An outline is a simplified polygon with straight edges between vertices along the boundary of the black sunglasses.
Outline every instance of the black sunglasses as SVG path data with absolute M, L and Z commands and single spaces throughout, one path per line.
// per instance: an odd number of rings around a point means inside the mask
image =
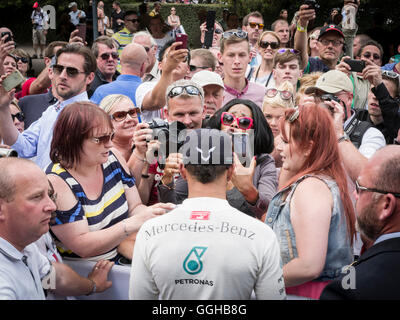
M 260 41 L 259 47 L 260 46 L 262 48 L 267 49 L 270 45 L 271 49 L 275 49 L 279 48 L 279 44 L 280 43 L 276 42 Z
M 201 95 L 201 93 L 199 89 L 194 86 L 190 85 L 186 85 L 188 86 L 178 86 L 174 87 L 169 91 L 168 96 L 169 98 L 173 98 L 182 94 L 185 90 L 187 94 L 195 96 L 200 95 Z
M 25 119 L 24 113 L 23 112 L 19 112 L 15 114 L 11 114 L 11 115 L 13 122 L 16 117 L 19 120 L 17 121 L 23 122 Z
M 104 53 L 99 56 L 104 60 L 108 60 L 110 56 L 110 54 L 113 59 L 118 59 L 119 56 L 117 52 L 112 52 L 110 53 Z
M 217 34 L 222 34 L 223 32 L 223 30 L 218 28 L 219 29 L 215 29 L 214 32 Z
M 15 57 L 15 58 L 17 62 L 21 61 L 23 63 L 28 63 L 29 60 L 27 58 L 23 57 Z
M 191 72 L 198 70 L 196 69 L 200 69 L 204 70 L 209 68 L 208 66 L 204 66 L 198 67 L 199 66 L 190 65 L 189 67 Z
M 133 23 L 139 22 L 139 19 L 126 19 L 126 21 L 129 21 Z
M 356 180 L 355 184 L 356 188 L 357 195 L 358 194 L 362 191 L 366 191 L 379 193 L 384 194 L 391 194 L 395 196 L 396 198 L 400 198 L 400 193 L 397 193 L 386 191 L 381 190 L 373 188 L 368 188 L 360 185 L 358 181 L 359 180 Z
M 60 75 L 63 71 L 65 69 L 68 76 L 72 78 L 77 76 L 77 75 L 81 73 L 86 73 L 81 71 L 80 71 L 76 68 L 72 67 L 68 67 L 61 65 L 56 64 L 54 65 L 53 66 L 53 71 L 54 71 L 56 75 Z
M 111 115 L 111 118 L 116 121 L 119 122 L 125 120 L 128 114 L 132 118 L 136 118 L 138 117 L 138 113 L 140 113 L 139 109 L 138 108 L 134 108 L 127 111 L 118 111 Z

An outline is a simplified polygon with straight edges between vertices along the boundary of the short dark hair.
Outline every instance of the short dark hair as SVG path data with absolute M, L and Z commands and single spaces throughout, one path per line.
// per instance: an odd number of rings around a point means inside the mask
M 200 57 L 203 62 L 203 66 L 206 66 L 212 69 L 212 71 L 215 71 L 216 63 L 216 58 L 208 49 L 200 48 L 191 51 L 191 59 L 192 59 L 196 57 Z
M 275 31 L 275 27 L 280 23 L 284 23 L 289 25 L 288 21 L 284 19 L 278 19 L 274 21 L 271 26 L 271 30 L 274 31 Z
M 131 10 L 127 10 L 129 11 L 126 11 L 124 15 L 124 20 L 127 16 L 134 15 L 138 15 L 137 11 Z
M 74 102 L 63 109 L 59 115 L 55 124 L 53 134 L 50 151 L 50 158 L 53 163 L 60 163 L 63 168 L 68 169 L 79 163 L 84 140 L 90 137 L 94 129 L 104 124 L 111 129 L 113 128 L 110 116 L 102 109 L 95 104 L 90 102 Z
M 187 164 L 189 165 L 185 165 L 186 170 L 190 173 L 189 174 L 202 184 L 205 184 L 213 182 L 218 178 L 227 170 L 232 166 L 230 165 L 199 165 Z
M 286 50 L 285 52 L 279 53 L 279 52 L 275 55 L 273 64 L 273 68 L 276 68 L 277 64 L 283 64 L 293 60 L 297 60 L 299 64 L 299 68 L 301 68 L 302 64 L 302 61 L 301 56 L 302 55 L 291 52 L 289 51 L 291 50 Z
M 60 55 L 64 53 L 75 54 L 81 55 L 84 59 L 84 63 L 83 67 L 85 74 L 89 75 L 91 73 L 96 71 L 97 67 L 96 57 L 94 55 L 89 48 L 86 47 L 79 44 L 73 44 L 73 43 L 67 45 L 56 53 L 56 60 L 58 63 L 58 59 Z
M 371 39 L 364 42 L 361 46 L 359 50 L 356 54 L 356 57 L 360 57 L 362 52 L 366 46 L 374 46 L 378 48 L 380 52 L 381 61 L 382 59 L 383 61 L 383 57 L 384 51 L 382 45 L 380 44 L 376 41 Z
M 228 112 L 231 107 L 238 104 L 242 104 L 246 106 L 251 110 L 253 119 L 254 137 L 254 154 L 259 155 L 263 153 L 271 153 L 274 147 L 274 139 L 271 128 L 270 128 L 260 107 L 253 102 L 249 100 L 243 99 L 233 99 L 227 103 L 212 116 L 209 120 L 207 124 L 208 127 L 214 129 L 221 129 L 221 116 L 223 112 Z
M 49 43 L 47 47 L 45 48 L 44 55 L 45 57 L 50 58 L 54 56 L 55 55 L 54 50 L 55 48 L 59 46 L 63 48 L 68 44 L 68 42 L 62 41 L 54 41 L 50 43 Z
M 255 17 L 263 19 L 263 17 L 261 13 L 257 11 L 252 11 L 254 12 L 251 12 L 244 17 L 242 23 L 243 26 L 247 26 L 249 23 L 249 18 L 251 17 Z

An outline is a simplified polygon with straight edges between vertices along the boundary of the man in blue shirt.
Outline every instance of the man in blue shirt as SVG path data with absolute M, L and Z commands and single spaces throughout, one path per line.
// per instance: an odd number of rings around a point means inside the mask
M 110 94 L 122 94 L 128 96 L 136 107 L 136 101 L 135 94 L 137 88 L 141 82 L 141 77 L 143 76 L 147 66 L 147 60 L 148 62 L 147 54 L 143 46 L 133 43 L 131 43 L 124 48 L 120 57 L 121 65 L 121 75 L 117 77 L 116 81 L 99 86 L 91 97 L 91 101 L 99 105 L 103 98 Z
M 96 67 L 96 60 L 89 48 L 83 46 L 70 44 L 58 51 L 56 55 L 56 64 L 52 66 L 51 71 L 55 79 L 55 85 L 57 93 L 60 98 L 56 104 L 49 106 L 39 119 L 33 123 L 29 128 L 20 134 L 13 123 L 10 112 L 9 105 L 15 91 L 14 89 L 7 93 L 0 83 L 0 134 L 2 135 L 4 143 L 10 146 L 17 151 L 20 157 L 25 158 L 31 158 L 36 156 L 35 162 L 43 169 L 51 162 L 49 156 L 50 148 L 53 132 L 53 128 L 57 118 L 62 109 L 69 104 L 78 101 L 88 101 L 86 88 L 93 80 Z

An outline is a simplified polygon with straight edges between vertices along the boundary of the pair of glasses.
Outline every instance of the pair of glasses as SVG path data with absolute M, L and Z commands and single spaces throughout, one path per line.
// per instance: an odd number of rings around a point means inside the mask
M 264 24 L 261 23 L 249 22 L 249 26 L 253 29 L 257 27 L 258 27 L 258 29 L 262 30 L 264 28 Z
M 15 114 L 11 114 L 11 115 L 13 122 L 15 118 L 17 118 L 19 122 L 23 122 L 25 119 L 24 113 L 23 112 L 19 112 Z
M 379 60 L 381 59 L 380 55 L 379 55 L 375 53 L 373 54 L 369 52 L 365 52 L 363 55 L 364 58 L 368 59 L 372 58 L 370 57 L 372 56 L 374 60 Z
M 398 79 L 400 75 L 397 73 L 392 71 L 386 70 L 382 70 L 382 75 L 386 76 L 393 79 Z
M 191 72 L 198 70 L 196 69 L 200 69 L 204 70 L 209 68 L 208 66 L 204 66 L 198 67 L 199 66 L 190 65 L 189 67 Z
M 127 111 L 118 111 L 111 115 L 111 118 L 116 121 L 119 122 L 125 120 L 128 114 L 132 118 L 138 118 L 138 114 L 140 113 L 138 108 L 133 108 L 135 109 L 130 109 Z
M 110 57 L 110 56 L 114 59 L 118 59 L 119 56 L 117 52 L 113 52 L 109 53 L 104 53 L 99 56 L 104 60 L 108 60 Z
M 113 141 L 112 140 L 114 136 L 114 132 L 113 132 L 110 134 L 98 137 L 93 137 L 91 138 L 94 143 L 98 144 L 102 143 L 105 144 L 111 141 Z
M 139 19 L 127 19 L 125 20 L 133 23 L 138 23 L 139 21 Z
M 281 91 L 274 88 L 273 88 L 266 90 L 266 95 L 268 98 L 272 98 L 276 96 L 279 92 L 281 98 L 284 100 L 293 100 L 293 96 L 292 92 L 285 90 Z
M 173 98 L 182 94 L 185 92 L 190 95 L 196 96 L 201 95 L 201 93 L 199 89 L 194 86 L 190 85 L 186 85 L 188 86 L 178 86 L 174 87 L 169 91 L 167 96 L 170 98 Z
M 236 117 L 236 116 L 232 114 L 227 112 L 223 112 L 221 116 L 221 122 L 222 124 L 227 126 L 231 126 L 234 122 L 236 120 L 238 127 L 243 130 L 247 130 L 253 127 L 253 119 L 249 117 L 243 116 L 245 117 Z
M 355 183 L 356 189 L 357 194 L 360 194 L 361 191 L 366 191 L 379 193 L 384 194 L 391 194 L 395 196 L 396 198 L 400 198 L 400 193 L 396 193 L 388 191 L 385 191 L 373 188 L 368 188 L 360 185 L 358 181 L 357 179 Z
M 262 48 L 267 49 L 270 45 L 271 49 L 275 49 L 279 48 L 279 44 L 280 43 L 276 42 L 260 41 L 259 46 Z
M 15 58 L 17 62 L 21 61 L 23 63 L 28 63 L 29 60 L 27 58 L 23 57 L 19 57 L 15 56 Z
M 232 36 L 235 36 L 242 39 L 247 39 L 248 37 L 248 35 L 246 31 L 240 30 L 239 29 L 237 30 L 227 31 L 223 33 L 223 37 L 224 39 L 228 39 Z
M 334 47 L 339 47 L 339 46 L 344 44 L 345 43 L 339 40 L 333 40 L 323 39 L 318 41 L 324 45 L 324 46 L 328 46 L 331 42 Z
M 222 34 L 223 32 L 223 30 L 218 28 L 219 29 L 215 29 L 214 32 L 217 34 Z
M 63 71 L 65 68 L 66 70 L 67 76 L 72 78 L 77 76 L 77 75 L 81 73 L 86 73 L 81 71 L 80 72 L 77 68 L 71 67 L 67 67 L 62 65 L 56 64 L 54 65 L 53 66 L 53 70 L 56 75 L 60 75 Z
M 289 51 L 290 52 L 294 54 L 300 54 L 300 51 L 295 49 L 286 48 L 282 48 L 278 50 L 278 53 L 284 53 Z

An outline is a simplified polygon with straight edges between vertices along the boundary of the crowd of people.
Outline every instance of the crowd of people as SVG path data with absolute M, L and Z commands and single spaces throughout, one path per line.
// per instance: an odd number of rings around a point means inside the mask
M 308 30 L 317 12 L 307 4 L 301 5 L 292 22 L 288 23 L 288 11 L 283 9 L 277 19 L 268 25 L 259 11 L 251 12 L 241 19 L 234 13 L 224 10 L 222 19 L 215 22 L 211 45 L 198 48 L 183 47 L 176 35 L 185 32 L 175 6 L 164 19 L 157 1 L 151 11 L 143 4 L 140 12 L 122 10 L 115 0 L 110 20 L 106 19 L 103 1 L 98 1 L 99 36 L 89 48 L 79 29 L 72 31 L 68 41 L 55 41 L 42 48 L 44 34 L 38 26 L 46 21 L 37 2 L 31 23 L 36 24 L 35 42 L 46 65 L 37 77 L 29 78 L 29 55 L 16 47 L 11 28 L 1 27 L 0 56 L 0 150 L 15 150 L 19 157 L 0 157 L 0 299 L 44 299 L 52 295 L 76 296 L 105 291 L 112 285 L 106 278 L 114 265 L 130 265 L 129 298 L 134 299 L 349 299 L 399 299 L 398 260 L 400 249 L 400 62 L 384 60 L 384 49 L 379 42 L 357 32 L 356 15 L 359 3 L 345 0 L 343 9 L 334 8 L 324 26 Z M 96 262 L 86 279 L 62 262 L 71 259 Z M 70 22 L 77 26 L 86 13 L 71 2 Z M 24 76 L 23 82 L 9 87 L 10 76 L 17 69 Z M 208 31 L 205 20 L 199 26 L 202 44 Z M 57 280 L 54 288 L 41 287 L 52 275 Z M 345 283 L 348 270 L 356 275 Z

